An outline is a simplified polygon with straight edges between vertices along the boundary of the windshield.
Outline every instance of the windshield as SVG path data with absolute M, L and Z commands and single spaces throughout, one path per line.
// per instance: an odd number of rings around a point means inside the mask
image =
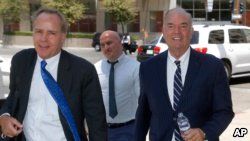
M 147 45 L 148 44 L 156 44 L 160 41 L 159 40 L 162 36 L 162 34 L 156 34 L 158 35 L 154 35 L 150 37 L 145 41 Z
M 157 44 L 160 37 L 157 37 L 155 38 L 148 43 L 152 44 Z

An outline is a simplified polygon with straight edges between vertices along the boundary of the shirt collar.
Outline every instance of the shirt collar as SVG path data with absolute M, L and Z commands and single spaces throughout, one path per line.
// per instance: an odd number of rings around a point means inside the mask
M 122 61 L 126 56 L 123 52 L 118 58 L 118 60 L 117 58 L 118 63 Z M 105 62 L 108 62 L 108 58 L 107 61 Z
M 188 60 L 189 59 L 187 59 L 190 54 L 191 48 L 190 50 L 190 46 L 186 51 L 178 60 L 182 63 L 183 63 Z M 171 62 L 174 63 L 176 60 L 170 53 L 168 50 L 168 57 Z
M 61 52 L 61 50 L 59 53 L 54 56 L 50 58 L 46 59 L 45 60 L 47 63 L 47 64 L 51 64 L 53 62 L 58 62 L 60 58 Z M 37 56 L 39 62 L 43 61 L 44 59 L 43 59 L 38 55 L 37 54 L 38 58 Z

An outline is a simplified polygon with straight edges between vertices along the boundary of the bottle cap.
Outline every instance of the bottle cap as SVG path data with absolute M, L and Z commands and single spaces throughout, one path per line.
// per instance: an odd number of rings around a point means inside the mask
M 178 117 L 184 116 L 183 115 L 183 113 L 181 111 L 179 114 L 178 112 Z

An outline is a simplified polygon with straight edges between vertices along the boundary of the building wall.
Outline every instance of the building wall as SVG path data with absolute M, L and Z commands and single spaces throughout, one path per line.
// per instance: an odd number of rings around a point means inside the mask
M 150 31 L 150 11 L 161 11 L 163 12 L 168 10 L 171 2 L 172 6 L 175 6 L 176 2 L 176 0 L 134 0 L 135 6 L 139 12 L 140 18 L 139 16 L 140 22 L 140 28 L 138 32 Z M 105 30 L 105 8 L 103 5 L 103 0 L 97 0 L 97 5 L 96 20 L 97 18 L 96 26 L 97 32 L 101 32 Z M 117 31 L 120 32 L 122 31 L 121 26 L 118 25 L 117 27 Z M 125 32 L 127 32 L 126 30 Z
M 162 25 L 163 13 L 169 9 L 171 3 L 176 0 L 139 0 L 140 18 L 140 31 L 143 32 L 152 32 L 152 29 L 149 28 L 153 26 L 160 26 L 160 29 Z M 155 19 L 152 18 L 158 18 L 152 16 L 156 14 L 157 15 L 161 14 L 161 20 L 155 22 L 159 24 L 153 25 L 149 25 L 153 23 L 150 22 Z M 155 31 L 159 32 L 159 29 Z
M 105 12 L 103 4 L 101 0 L 96 0 L 96 30 L 97 32 L 101 32 L 105 30 L 104 24 L 105 22 Z
M 209 5 L 207 0 L 202 1 L 202 0 L 167 0 L 135 0 L 135 7 L 137 7 L 139 12 L 139 18 L 140 26 L 138 32 L 160 32 L 160 28 L 163 23 L 163 13 L 168 10 L 177 6 L 180 6 L 186 9 L 194 18 L 192 19 L 196 22 L 201 22 L 203 23 L 209 21 L 209 22 L 218 24 L 223 23 L 230 23 L 231 21 L 231 14 L 229 6 L 229 1 L 227 0 L 212 0 L 213 5 L 212 8 L 213 6 L 212 12 L 208 10 Z M 97 19 L 98 21 L 96 27 L 97 25 L 97 31 L 100 32 L 104 30 L 105 30 L 105 19 L 107 20 L 105 16 L 105 9 L 102 3 L 104 1 L 102 0 L 97 0 Z M 119 25 L 116 31 L 121 32 L 121 29 Z M 157 18 L 155 22 L 157 23 L 153 23 L 153 18 Z M 249 0 L 247 0 L 243 3 L 247 4 Z M 161 20 L 158 15 L 162 15 Z M 153 29 L 152 27 L 157 27 L 157 29 Z M 243 0 L 239 0 L 239 2 L 245 1 Z M 244 22 L 247 23 L 249 22 Z

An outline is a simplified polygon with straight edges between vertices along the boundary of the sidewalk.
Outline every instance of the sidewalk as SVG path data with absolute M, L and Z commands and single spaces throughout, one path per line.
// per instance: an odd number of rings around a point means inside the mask
M 236 113 L 234 118 L 228 127 L 223 133 L 220 137 L 220 141 L 250 141 L 250 109 L 249 109 L 245 111 L 240 113 Z M 245 128 L 249 131 L 248 132 L 244 137 L 233 137 L 233 134 L 236 128 Z M 148 137 L 147 136 L 147 141 L 149 141 Z
M 223 141 L 250 141 L 250 109 L 244 111 L 239 113 L 235 113 L 235 116 L 233 120 L 226 130 L 224 132 L 220 137 L 220 140 Z M 244 137 L 233 137 L 233 134 L 236 128 L 245 128 L 249 131 L 248 132 Z

